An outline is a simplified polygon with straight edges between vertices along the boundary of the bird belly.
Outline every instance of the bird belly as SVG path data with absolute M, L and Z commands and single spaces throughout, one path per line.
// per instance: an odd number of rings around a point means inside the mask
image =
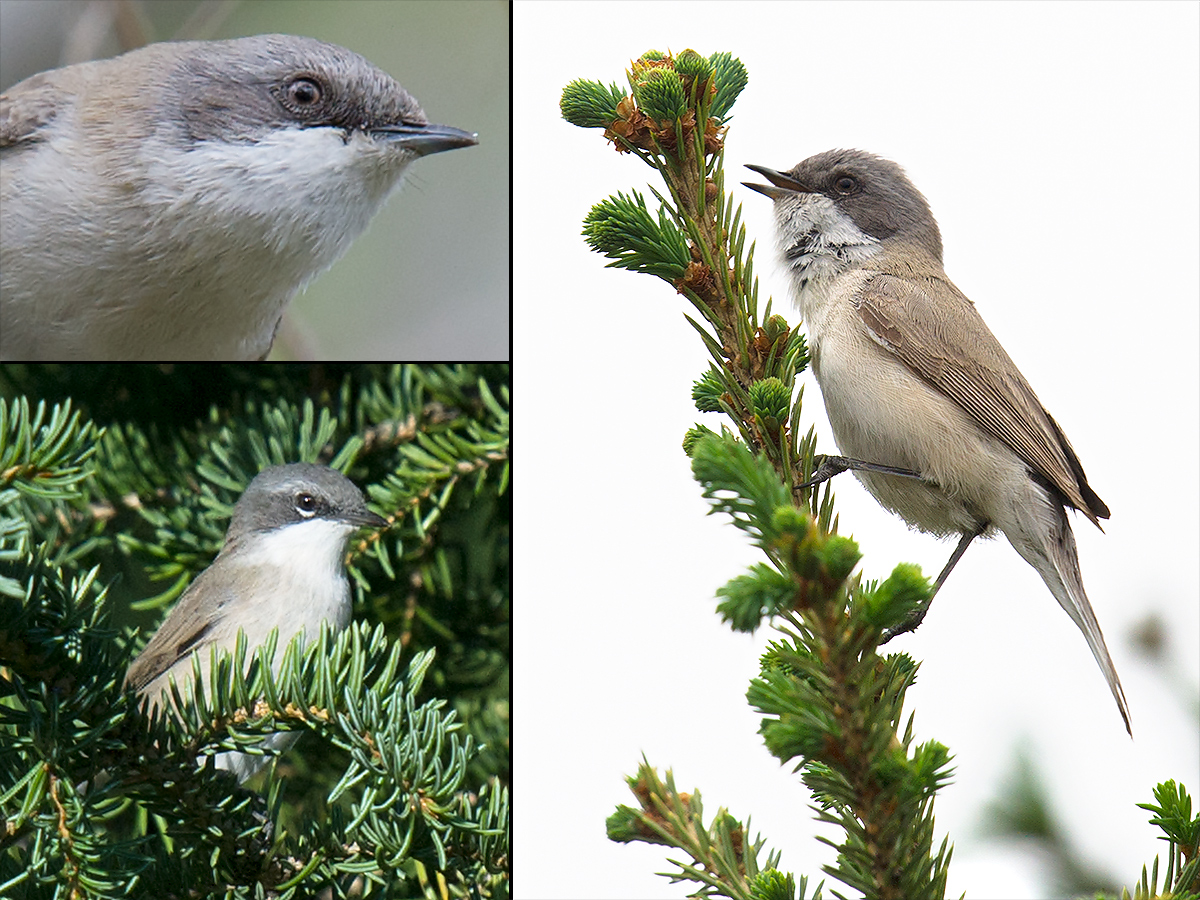
M 913 528 L 938 535 L 968 532 L 996 519 L 993 512 L 1008 506 L 1007 499 L 1023 489 L 1029 477 L 1025 465 L 1006 445 L 989 435 L 952 400 L 924 381 L 888 350 L 870 338 L 850 302 L 836 305 L 842 313 L 824 317 L 823 328 L 809 339 L 814 342 L 813 366 L 838 448 L 843 455 L 868 462 L 904 468 L 919 474 L 920 479 L 854 470 L 856 476 L 881 505 L 900 516 Z

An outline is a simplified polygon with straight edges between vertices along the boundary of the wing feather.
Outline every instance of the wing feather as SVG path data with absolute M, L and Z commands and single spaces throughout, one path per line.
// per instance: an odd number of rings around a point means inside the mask
M 1074 506 L 1099 527 L 1098 518 L 1109 518 L 1109 510 L 1087 483 L 1085 473 L 1071 445 L 970 302 L 949 281 L 933 277 L 905 278 L 881 274 L 869 279 L 855 300 L 858 313 L 874 339 L 897 356 L 917 375 L 958 404 L 986 432 L 1008 445 L 1030 468 L 1040 474 Z M 975 335 L 974 346 L 962 346 L 963 335 Z

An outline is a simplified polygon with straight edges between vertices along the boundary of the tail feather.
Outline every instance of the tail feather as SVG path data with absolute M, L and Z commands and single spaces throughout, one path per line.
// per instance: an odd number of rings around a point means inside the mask
M 1047 504 L 1041 507 L 1042 513 L 1054 509 L 1055 513 L 1047 523 L 1043 518 L 1038 529 L 1021 528 L 1019 534 L 1006 533 L 1014 547 L 1038 572 L 1059 603 L 1083 633 L 1088 645 L 1108 684 L 1128 732 L 1132 738 L 1131 719 L 1124 692 L 1100 627 L 1083 586 L 1075 540 L 1064 507 Z M 1032 532 L 1043 531 L 1040 536 Z
M 1058 601 L 1082 632 L 1108 684 L 1122 716 L 1128 733 L 1132 736 L 1131 722 L 1126 698 L 1099 624 L 1083 587 L 1075 540 L 1064 510 L 1060 512 L 1061 524 L 1059 540 L 1050 542 L 1057 585 L 1043 573 L 1043 578 Z

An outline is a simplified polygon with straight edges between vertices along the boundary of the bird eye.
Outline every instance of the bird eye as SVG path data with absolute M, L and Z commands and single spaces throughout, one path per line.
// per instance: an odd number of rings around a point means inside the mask
M 844 194 L 848 194 L 852 192 L 857 185 L 857 181 L 853 176 L 843 175 L 836 180 L 835 187 L 838 192 Z
M 322 90 L 316 82 L 308 78 L 298 78 L 286 86 L 286 97 L 296 108 L 305 108 L 314 106 L 322 100 Z
M 317 509 L 317 500 L 312 494 L 305 492 L 296 494 L 295 501 L 295 508 L 304 517 L 311 517 Z

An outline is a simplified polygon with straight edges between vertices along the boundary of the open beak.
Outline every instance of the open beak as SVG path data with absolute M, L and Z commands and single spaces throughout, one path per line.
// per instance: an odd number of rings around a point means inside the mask
M 743 182 L 744 186 L 774 199 L 779 199 L 797 193 L 810 193 L 810 189 L 787 174 L 765 167 L 754 165 L 747 165 L 746 167 L 762 175 L 770 181 L 772 185 L 765 185 Z

